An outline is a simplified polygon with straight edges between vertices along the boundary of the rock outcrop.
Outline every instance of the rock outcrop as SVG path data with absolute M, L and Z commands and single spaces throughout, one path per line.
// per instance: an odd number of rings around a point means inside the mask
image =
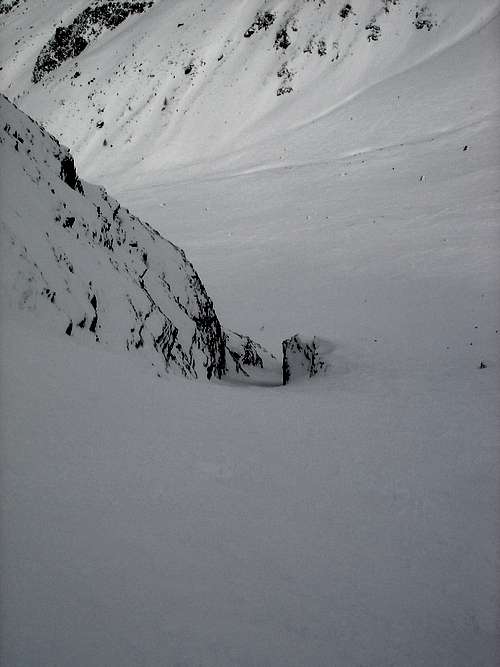
M 71 153 L 35 122 L 0 95 L 0 176 L 5 192 L 0 202 L 1 265 L 0 306 L 3 314 L 31 313 L 43 331 L 72 339 L 85 346 L 101 346 L 112 351 L 134 355 L 160 375 L 172 371 L 190 378 L 227 378 L 245 382 L 276 385 L 279 381 L 279 361 L 261 345 L 247 336 L 223 329 L 202 281 L 182 250 L 163 238 L 154 230 L 123 207 L 102 188 L 79 179 Z M 310 377 L 323 368 L 315 340 L 307 341 L 295 336 L 283 344 L 283 382 L 305 375 Z
M 2 307 L 33 313 L 46 329 L 69 336 L 86 345 L 99 344 L 113 350 L 138 354 L 159 373 L 174 370 L 188 377 L 221 378 L 226 372 L 226 337 L 201 280 L 182 250 L 165 240 L 154 230 L 125 209 L 102 188 L 79 180 L 70 152 L 2 96 L 0 100 L 2 127 L 0 134 L 0 168 L 4 192 L 1 203 L 2 267 L 1 295 Z M 241 363 L 258 363 L 257 349 L 249 339 L 241 338 L 245 341 Z
M 77 56 L 106 29 L 112 30 L 117 27 L 131 15 L 142 13 L 153 5 L 153 1 L 108 1 L 96 0 L 84 10 L 67 26 L 58 26 L 52 38 L 45 44 L 37 58 L 32 75 L 32 81 L 37 84 L 45 75 L 59 67 L 64 61 Z
M 7 14 L 17 6 L 19 5 L 20 1 L 21 0 L 0 0 L 0 15 L 3 14 Z
M 319 340 L 315 337 L 308 339 L 301 337 L 298 333 L 282 342 L 283 356 L 283 385 L 287 385 L 292 381 L 301 378 L 310 378 L 326 370 L 326 363 L 321 357 Z
M 226 343 L 229 359 L 231 359 L 234 365 L 232 369 L 232 375 L 241 375 L 245 377 L 251 377 L 254 369 L 266 369 L 275 366 L 277 361 L 275 357 L 261 345 L 253 340 L 249 337 L 230 331 L 226 331 Z

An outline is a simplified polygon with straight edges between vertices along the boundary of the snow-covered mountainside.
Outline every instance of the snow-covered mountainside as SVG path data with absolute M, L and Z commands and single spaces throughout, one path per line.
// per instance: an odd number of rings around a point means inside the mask
M 137 352 L 161 373 L 172 368 L 188 377 L 223 377 L 230 369 L 247 377 L 244 367 L 261 366 L 270 356 L 263 350 L 256 356 L 259 346 L 246 337 L 224 333 L 203 284 L 182 250 L 162 238 L 157 232 L 119 205 L 104 189 L 79 180 L 70 152 L 2 96 L 0 100 L 0 176 L 2 184 L 1 219 L 1 300 L 4 313 L 18 310 L 35 314 L 40 325 L 56 334 L 65 334 L 87 344 L 100 343 L 110 350 Z
M 500 0 L 154 0 L 148 1 L 0 0 L 0 90 L 72 150 L 79 181 L 65 150 L 9 105 L 10 129 L 2 130 L 2 198 L 9 206 L 2 235 L 2 280 L 8 285 L 0 312 L 0 662 L 7 667 L 171 666 L 180 667 L 491 667 L 498 664 L 498 490 L 500 379 Z M 225 356 L 225 381 L 187 381 L 176 372 L 165 374 L 165 358 L 155 344 L 163 319 L 150 317 L 148 294 L 179 330 L 183 352 L 171 368 L 191 376 L 190 349 L 198 378 Z M 190 344 L 196 331 L 201 287 L 182 255 L 155 232 L 186 250 L 215 306 L 226 347 Z M 115 200 L 126 241 L 110 250 L 99 241 L 119 233 L 115 201 L 84 179 L 103 184 Z M 284 367 L 253 340 L 280 356 L 283 341 Z M 142 348 L 136 318 L 145 323 Z M 160 283 L 163 270 L 173 291 Z
M 487 22 L 495 12 L 496 1 L 459 2 L 447 0 L 369 0 L 347 3 L 342 0 L 238 0 L 118 2 L 94 0 L 6 3 L 1 22 L 0 89 L 71 148 L 85 177 L 101 181 L 124 168 L 143 173 L 194 163 L 212 165 L 215 157 L 238 154 L 239 150 L 259 142 L 264 149 L 279 136 L 281 146 L 289 144 L 289 131 L 313 122 L 366 89 L 426 61 L 433 54 Z M 337 139 L 322 151 L 336 150 Z

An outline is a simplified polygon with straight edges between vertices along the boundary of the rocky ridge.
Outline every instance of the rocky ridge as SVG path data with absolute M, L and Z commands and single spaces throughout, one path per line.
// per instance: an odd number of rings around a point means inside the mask
M 54 333 L 68 336 L 85 345 L 99 344 L 108 349 L 138 355 L 160 375 L 171 370 L 191 378 L 217 378 L 240 373 L 249 378 L 250 367 L 259 367 L 272 356 L 246 336 L 225 333 L 201 280 L 182 250 L 163 238 L 147 224 L 126 210 L 102 188 L 80 180 L 68 150 L 2 96 L 0 100 L 1 123 L 0 140 L 2 182 L 5 186 L 1 204 L 2 311 L 32 313 L 40 324 Z

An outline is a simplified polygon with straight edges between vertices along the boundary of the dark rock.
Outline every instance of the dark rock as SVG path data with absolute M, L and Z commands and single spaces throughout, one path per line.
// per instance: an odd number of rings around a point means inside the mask
M 432 14 L 427 5 L 423 5 L 418 7 L 417 7 L 413 24 L 417 30 L 421 30 L 425 28 L 429 31 L 437 24 L 432 15 Z
M 276 358 L 267 350 L 261 345 L 249 337 L 230 331 L 225 331 L 226 349 L 234 363 L 234 368 L 237 375 L 241 374 L 245 377 L 253 377 L 252 369 L 263 369 L 267 370 L 275 366 Z
M 32 75 L 33 82 L 37 83 L 48 73 L 56 69 L 64 62 L 70 58 L 78 56 L 87 46 L 91 42 L 98 38 L 104 29 L 113 30 L 132 14 L 141 13 L 153 5 L 153 0 L 145 1 L 131 1 L 94 2 L 77 16 L 69 26 L 58 26 L 52 38 L 45 44 L 37 58 Z
M 391 5 L 395 6 L 399 4 L 399 0 L 383 0 L 383 9 L 387 15 L 390 11 L 390 7 Z
M 19 5 L 20 1 L 21 0 L 0 0 L 0 15 L 9 13 L 12 10 L 17 6 Z
M 274 45 L 277 50 L 280 48 L 283 50 L 285 50 L 290 46 L 291 42 L 288 35 L 286 25 L 277 32 Z
M 319 348 L 319 342 L 317 338 L 307 339 L 302 338 L 298 333 L 289 339 L 284 340 L 282 344 L 283 356 L 283 385 L 287 385 L 292 380 L 305 377 L 310 378 L 325 370 L 326 366 L 325 360 L 321 359 Z
M 253 341 L 248 337 L 246 338 L 243 350 L 243 354 L 241 358 L 241 362 L 243 365 L 263 368 L 263 360 L 258 351 L 260 346 Z
M 281 66 L 277 73 L 277 77 L 281 79 L 281 83 L 277 91 L 277 96 L 279 96 L 293 92 L 293 89 L 291 85 L 294 75 L 294 74 L 288 67 L 288 65 L 285 61 Z
M 342 9 L 339 11 L 339 15 L 343 21 L 345 19 L 353 12 L 351 4 L 347 3 L 341 8 Z
M 61 162 L 60 177 L 68 186 L 74 190 L 84 194 L 83 187 L 77 175 L 77 174 L 73 159 L 69 153 L 68 153 L 62 157 Z
M 247 38 L 251 37 L 255 32 L 263 29 L 266 30 L 273 24 L 276 17 L 273 13 L 268 11 L 264 12 L 258 12 L 253 22 L 249 28 L 245 32 L 243 37 Z
M 374 41 L 378 41 L 381 33 L 381 28 L 376 23 L 374 18 L 365 26 L 365 30 L 369 31 L 367 38 L 369 42 Z

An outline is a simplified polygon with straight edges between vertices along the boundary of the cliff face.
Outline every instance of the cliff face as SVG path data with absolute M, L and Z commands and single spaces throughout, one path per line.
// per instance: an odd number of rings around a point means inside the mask
M 86 344 L 99 343 L 113 350 L 139 354 L 160 373 L 172 369 L 188 377 L 222 378 L 226 371 L 226 338 L 212 304 L 199 277 L 183 251 L 167 241 L 109 196 L 103 188 L 83 182 L 78 178 L 71 154 L 53 138 L 2 96 L 0 103 L 2 125 L 0 133 L 2 197 L 1 205 L 2 265 L 2 306 L 10 310 L 31 312 L 50 330 Z

